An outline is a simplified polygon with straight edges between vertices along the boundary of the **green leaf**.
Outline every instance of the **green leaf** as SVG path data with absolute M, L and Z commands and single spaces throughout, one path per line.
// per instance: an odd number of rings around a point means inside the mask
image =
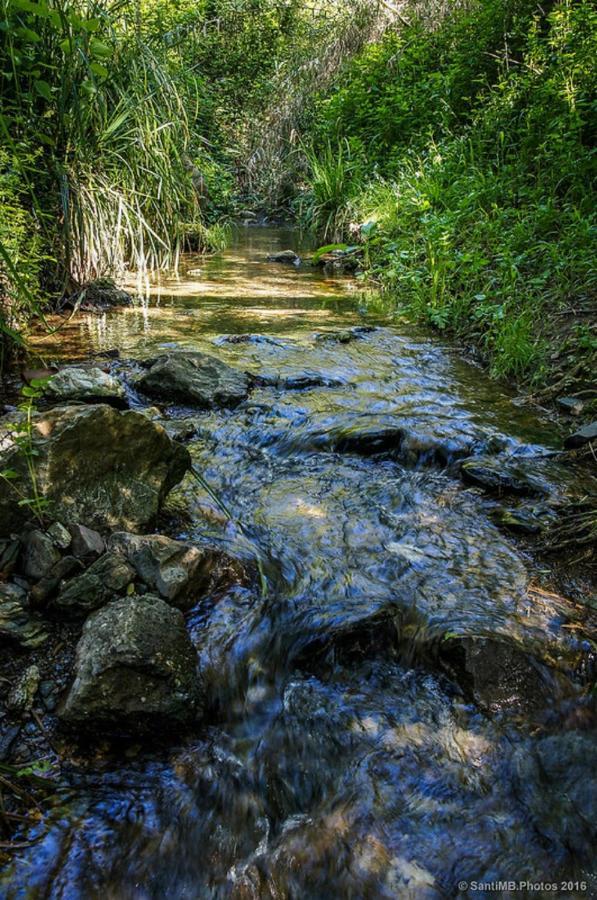
M 111 57 L 114 51 L 111 47 L 94 38 L 90 42 L 90 51 L 92 55 L 102 58 Z
M 17 9 L 37 15 L 48 19 L 52 13 L 47 3 L 42 0 L 38 3 L 31 2 L 31 0 L 9 0 L 9 5 Z
M 37 140 L 41 143 L 50 147 L 54 147 L 56 143 L 54 139 L 50 136 L 40 132 L 36 132 L 35 136 Z
M 88 32 L 92 33 L 98 30 L 100 26 L 101 22 L 98 18 L 92 18 L 81 23 L 83 29 Z
M 21 390 L 21 394 L 25 397 L 32 398 L 36 398 L 39 396 L 39 392 L 33 387 L 29 386 L 24 386 Z
M 90 66 L 90 70 L 97 76 L 103 78 L 107 77 L 109 73 L 108 69 L 99 63 L 95 62 L 91 62 Z
M 343 250 L 343 251 L 348 249 L 348 245 L 341 243 L 336 243 L 323 246 L 317 249 L 313 256 L 312 260 L 315 264 L 324 254 L 337 250 Z
M 0 471 L 0 477 L 1 477 L 7 480 L 12 480 L 20 478 L 21 474 L 17 470 L 13 469 L 5 469 Z
M 33 43 L 37 43 L 41 41 L 41 37 L 38 33 L 27 27 L 23 26 L 23 27 L 19 29 L 19 35 L 25 39 L 25 40 Z
M 48 101 L 52 101 L 52 90 L 50 84 L 44 80 L 39 79 L 34 82 L 34 87 L 37 93 L 41 96 Z
M 362 235 L 368 238 L 372 236 L 378 229 L 378 222 L 372 220 L 365 223 L 360 227 L 360 231 Z

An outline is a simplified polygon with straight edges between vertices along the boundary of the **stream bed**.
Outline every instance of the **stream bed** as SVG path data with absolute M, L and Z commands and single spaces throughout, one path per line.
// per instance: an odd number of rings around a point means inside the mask
M 561 431 L 552 421 L 534 414 L 435 336 L 389 317 L 381 300 L 348 279 L 264 261 L 271 251 L 300 247 L 299 235 L 279 229 L 238 229 L 230 249 L 210 259 L 185 258 L 180 274 L 149 286 L 149 300 L 101 315 L 77 314 L 57 335 L 36 338 L 35 349 L 45 360 L 81 358 L 119 348 L 113 370 L 125 379 L 138 361 L 169 349 L 201 350 L 253 375 L 253 391 L 236 409 L 203 412 L 165 403 L 156 413 L 173 435 L 182 437 L 217 500 L 189 477 L 170 497 L 161 528 L 176 538 L 217 540 L 233 554 L 256 562 L 262 575 L 258 585 L 240 585 L 201 600 L 186 616 L 210 703 L 206 720 L 187 735 L 161 735 L 117 748 L 102 744 L 71 752 L 52 811 L 0 882 L 0 896 L 73 900 L 198 900 L 204 898 L 431 898 L 480 896 L 491 882 L 519 882 L 518 888 L 496 888 L 492 896 L 596 896 L 594 853 L 597 796 L 594 712 L 587 692 L 595 615 L 587 583 L 570 576 L 568 593 L 556 589 L 531 540 L 498 527 L 506 515 L 533 523 L 571 495 L 595 489 L 589 474 L 560 459 Z M 495 492 L 478 473 L 482 464 L 515 474 Z M 131 406 L 151 405 L 130 388 Z M 477 464 L 463 480 L 461 462 Z

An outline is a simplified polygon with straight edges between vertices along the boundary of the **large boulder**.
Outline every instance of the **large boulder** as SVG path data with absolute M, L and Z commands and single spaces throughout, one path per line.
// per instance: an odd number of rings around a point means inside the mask
M 137 381 L 137 387 L 147 395 L 167 400 L 175 400 L 202 408 L 234 407 L 247 397 L 249 387 L 248 378 L 245 374 L 204 353 L 174 353 L 158 357 Z
M 143 597 L 132 596 L 116 600 L 90 616 L 86 622 L 76 652 L 74 680 L 58 713 L 65 722 L 100 730 L 133 733 L 159 724 L 182 725 L 194 719 L 199 703 L 199 686 L 196 654 L 186 630 L 182 613 L 155 596 L 147 595 Z
M 37 493 L 50 502 L 53 515 L 67 524 L 81 522 L 102 529 L 141 530 L 154 520 L 168 491 L 180 481 L 192 463 L 185 448 L 170 439 L 163 427 L 134 411 L 119 412 L 110 406 L 102 405 L 61 406 L 34 415 L 31 438 Z M 26 496 L 33 494 L 25 456 L 14 442 L 9 431 L 5 431 L 0 446 L 0 469 L 13 470 L 13 484 L 0 478 L 0 537 L 18 529 L 27 514 L 22 506 L 17 505 L 18 491 Z
M 168 602 L 184 610 L 191 608 L 201 596 L 221 586 L 240 581 L 246 581 L 248 577 L 241 563 L 233 559 L 214 546 L 204 546 L 173 540 L 162 535 L 137 535 L 119 532 L 111 536 L 109 544 L 110 550 L 122 554 L 133 568 L 142 582 Z
M 117 406 L 126 406 L 125 388 L 116 378 L 97 367 L 69 367 L 61 370 L 49 380 L 44 392 L 48 398 L 65 401 L 107 402 Z

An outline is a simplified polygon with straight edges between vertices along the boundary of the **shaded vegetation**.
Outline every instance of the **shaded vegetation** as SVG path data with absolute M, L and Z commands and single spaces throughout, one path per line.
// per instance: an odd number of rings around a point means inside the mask
M 306 224 L 316 223 L 322 238 L 340 238 L 349 222 L 368 222 L 371 272 L 402 306 L 442 330 L 449 329 L 478 350 L 494 374 L 541 386 L 562 369 L 558 389 L 590 387 L 596 362 L 595 177 L 595 56 L 597 49 L 597 17 L 593 4 L 561 2 L 542 7 L 535 3 L 503 0 L 490 4 L 475 3 L 449 16 L 434 30 L 417 20 L 367 48 L 345 68 L 334 90 L 318 96 L 309 127 L 313 150 L 306 153 L 308 186 L 298 206 Z

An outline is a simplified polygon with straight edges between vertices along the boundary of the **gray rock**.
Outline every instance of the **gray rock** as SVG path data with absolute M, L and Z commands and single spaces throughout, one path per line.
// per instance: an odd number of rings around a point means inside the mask
M 190 465 L 190 457 L 186 449 L 171 440 L 163 428 L 135 411 L 120 412 L 107 405 L 59 406 L 34 416 L 32 441 L 34 450 L 37 487 L 41 495 L 50 502 L 54 516 L 66 524 L 84 521 L 92 527 L 138 531 L 151 523 L 157 514 L 168 491 L 181 480 Z M 16 531 L 28 514 L 15 504 L 15 493 L 10 485 L 0 480 L 0 536 Z M 4 440 L 5 449 L 0 454 L 0 468 L 10 467 L 20 473 L 23 491 L 30 491 L 29 478 L 25 461 L 15 445 Z
M 293 251 L 289 249 L 271 254 L 267 256 L 267 261 L 285 264 L 290 264 L 298 267 L 301 263 L 301 257 Z
M 24 541 L 24 572 L 27 577 L 36 580 L 43 578 L 54 566 L 60 560 L 60 553 L 55 547 L 51 537 L 37 529 L 26 534 Z
M 179 725 L 189 722 L 196 714 L 199 701 L 199 689 L 196 654 L 186 631 L 183 614 L 156 597 L 148 595 L 141 598 L 136 596 L 117 600 L 90 616 L 84 626 L 82 636 L 77 647 L 74 681 L 59 711 L 61 718 L 68 723 L 87 726 L 93 729 L 134 733 L 161 723 Z
M 31 710 L 40 682 L 40 673 L 37 665 L 31 665 L 24 671 L 10 691 L 7 700 L 7 707 L 13 711 L 21 713 L 25 713 Z
M 103 606 L 117 595 L 126 591 L 129 585 L 133 583 L 135 578 L 135 571 L 120 554 L 108 552 L 94 562 L 87 571 L 69 581 L 61 590 L 54 602 L 55 606 L 61 610 L 71 612 L 75 614 L 86 614 Z
M 103 554 L 105 550 L 105 544 L 103 539 L 98 532 L 83 525 L 79 524 L 74 524 L 69 526 L 69 530 L 72 541 L 71 552 L 75 557 L 86 560 L 96 558 Z
M 71 298 L 70 305 L 77 305 L 83 310 L 107 309 L 115 307 L 128 306 L 133 305 L 133 298 L 128 292 L 119 288 L 111 279 L 101 278 L 89 283 Z
M 585 407 L 585 403 L 582 399 L 575 397 L 567 397 L 559 397 L 556 402 L 559 408 L 566 413 L 573 415 L 580 415 Z
M 21 549 L 21 543 L 19 539 L 15 537 L 0 542 L 0 573 L 4 576 L 8 576 L 12 574 L 16 566 Z
M 168 400 L 177 400 L 202 408 L 235 407 L 248 395 L 248 379 L 245 374 L 206 354 L 197 353 L 175 353 L 158 357 L 146 372 L 137 380 L 137 387 L 146 394 Z
M 139 578 L 153 591 L 158 592 L 161 597 L 183 610 L 189 609 L 209 588 L 213 578 L 221 574 L 221 567 L 224 560 L 231 562 L 222 552 L 210 547 L 199 547 L 192 544 L 173 540 L 161 535 L 142 536 L 124 533 L 117 533 L 111 536 L 109 544 L 110 549 L 123 555 L 134 568 Z
M 31 588 L 30 596 L 32 605 L 37 606 L 43 605 L 55 592 L 59 587 L 62 581 L 76 572 L 81 571 L 83 567 L 81 561 L 70 555 L 61 558 L 50 571 Z
M 23 589 L 11 583 L 0 583 L 0 639 L 8 639 L 16 641 L 24 648 L 32 649 L 41 645 L 47 640 L 48 636 L 42 624 L 30 615 L 27 605 L 27 595 Z
M 567 449 L 574 449 L 585 445 L 593 441 L 597 441 L 597 421 L 593 421 L 566 438 L 564 444 Z
M 508 460 L 498 457 L 478 457 L 462 461 L 460 474 L 465 481 L 499 494 L 508 493 L 523 495 L 545 495 L 549 489 L 539 478 L 528 471 L 529 466 L 532 466 L 532 460 L 528 460 L 524 463 Z
M 54 522 L 47 530 L 47 534 L 52 540 L 55 546 L 61 550 L 65 550 L 69 548 L 71 544 L 71 536 L 67 528 L 59 522 Z
M 98 367 L 71 367 L 62 369 L 50 379 L 45 389 L 45 395 L 52 399 L 64 401 L 112 402 L 120 406 L 126 405 L 126 395 L 123 385 L 114 377 L 106 373 Z

